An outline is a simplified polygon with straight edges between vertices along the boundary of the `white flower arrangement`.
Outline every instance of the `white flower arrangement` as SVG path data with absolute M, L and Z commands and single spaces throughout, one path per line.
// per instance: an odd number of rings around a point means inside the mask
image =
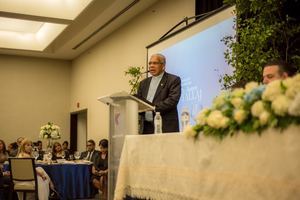
M 291 124 L 300 124 L 300 74 L 297 74 L 296 76 L 282 80 L 276 80 L 267 85 L 260 85 L 254 82 L 249 83 L 243 88 L 234 89 L 232 92 L 222 92 L 213 102 L 212 107 L 203 109 L 198 115 L 196 119 L 196 125 L 188 127 L 184 132 L 187 136 L 197 138 L 200 133 L 217 137 L 222 138 L 228 135 L 232 135 L 237 134 L 239 130 L 247 133 L 252 132 L 256 132 L 260 133 L 265 129 L 271 127 L 283 129 L 287 127 Z
M 43 139 L 54 139 L 52 140 L 60 139 L 61 137 L 60 131 L 60 127 L 56 125 L 51 122 L 48 122 L 48 123 L 40 128 L 40 132 L 39 137 Z

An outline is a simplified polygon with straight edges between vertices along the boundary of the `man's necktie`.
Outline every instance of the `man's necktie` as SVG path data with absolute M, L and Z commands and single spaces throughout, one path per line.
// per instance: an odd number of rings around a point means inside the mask
M 87 159 L 89 162 L 91 158 L 91 154 L 93 153 L 89 152 L 88 155 Z

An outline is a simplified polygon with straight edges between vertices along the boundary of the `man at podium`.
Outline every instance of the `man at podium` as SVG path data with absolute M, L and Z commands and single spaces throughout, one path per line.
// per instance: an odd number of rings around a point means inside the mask
M 155 112 L 160 112 L 162 119 L 162 133 L 173 132 L 179 132 L 179 127 L 177 105 L 179 101 L 181 94 L 181 80 L 178 76 L 165 72 L 166 59 L 164 55 L 160 54 L 155 54 L 151 56 L 149 63 L 149 72 L 152 76 L 145 79 L 141 81 L 138 89 L 137 96 L 142 99 L 145 99 L 150 102 L 155 106 Z M 143 134 L 149 134 L 154 133 L 154 124 L 153 120 L 154 116 L 154 112 L 150 111 L 141 114 L 143 122 Z

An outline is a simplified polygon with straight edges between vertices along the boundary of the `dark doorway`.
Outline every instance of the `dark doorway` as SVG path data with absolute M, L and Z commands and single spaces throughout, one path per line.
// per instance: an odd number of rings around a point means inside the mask
M 83 110 L 71 113 L 70 116 L 70 148 L 71 152 L 80 151 L 84 151 L 85 149 L 87 138 L 87 109 L 85 109 Z

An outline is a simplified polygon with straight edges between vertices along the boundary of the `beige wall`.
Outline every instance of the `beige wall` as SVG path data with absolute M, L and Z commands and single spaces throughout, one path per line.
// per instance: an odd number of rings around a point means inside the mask
M 0 139 L 4 139 L 8 144 L 20 136 L 25 136 L 33 140 L 37 140 L 40 126 L 51 120 L 62 127 L 63 138 L 59 141 L 69 140 L 69 120 L 70 112 L 75 112 L 80 110 L 87 109 L 87 139 L 94 139 L 98 144 L 99 138 L 108 138 L 108 107 L 97 101 L 97 97 L 105 95 L 122 90 L 129 91 L 128 81 L 130 77 L 125 77 L 124 72 L 131 65 L 137 65 L 146 67 L 146 46 L 154 42 L 185 17 L 194 15 L 194 0 L 161 0 L 151 7 L 86 52 L 71 63 L 67 61 L 0 55 L 0 90 L 1 94 L 0 103 Z M 77 109 L 77 102 L 81 104 Z
M 146 67 L 146 46 L 154 42 L 186 16 L 194 16 L 194 0 L 162 0 L 155 4 L 124 26 L 96 45 L 84 54 L 73 61 L 71 75 L 71 112 L 87 108 L 88 110 L 88 123 L 87 127 L 88 135 L 88 139 L 93 139 L 97 142 L 102 138 L 108 138 L 108 106 L 97 101 L 97 97 L 124 90 L 129 91 L 128 82 L 129 78 L 124 76 L 124 71 L 131 65 Z M 75 107 L 77 102 L 81 104 L 80 108 Z
M 1 94 L 0 103 L 0 138 L 9 143 L 14 142 L 18 136 L 23 136 L 35 141 L 38 139 L 40 127 L 50 121 L 55 123 L 61 127 L 62 135 L 61 141 L 69 139 L 70 85 L 70 77 L 71 63 L 68 61 L 13 56 L 0 55 L 0 90 Z

